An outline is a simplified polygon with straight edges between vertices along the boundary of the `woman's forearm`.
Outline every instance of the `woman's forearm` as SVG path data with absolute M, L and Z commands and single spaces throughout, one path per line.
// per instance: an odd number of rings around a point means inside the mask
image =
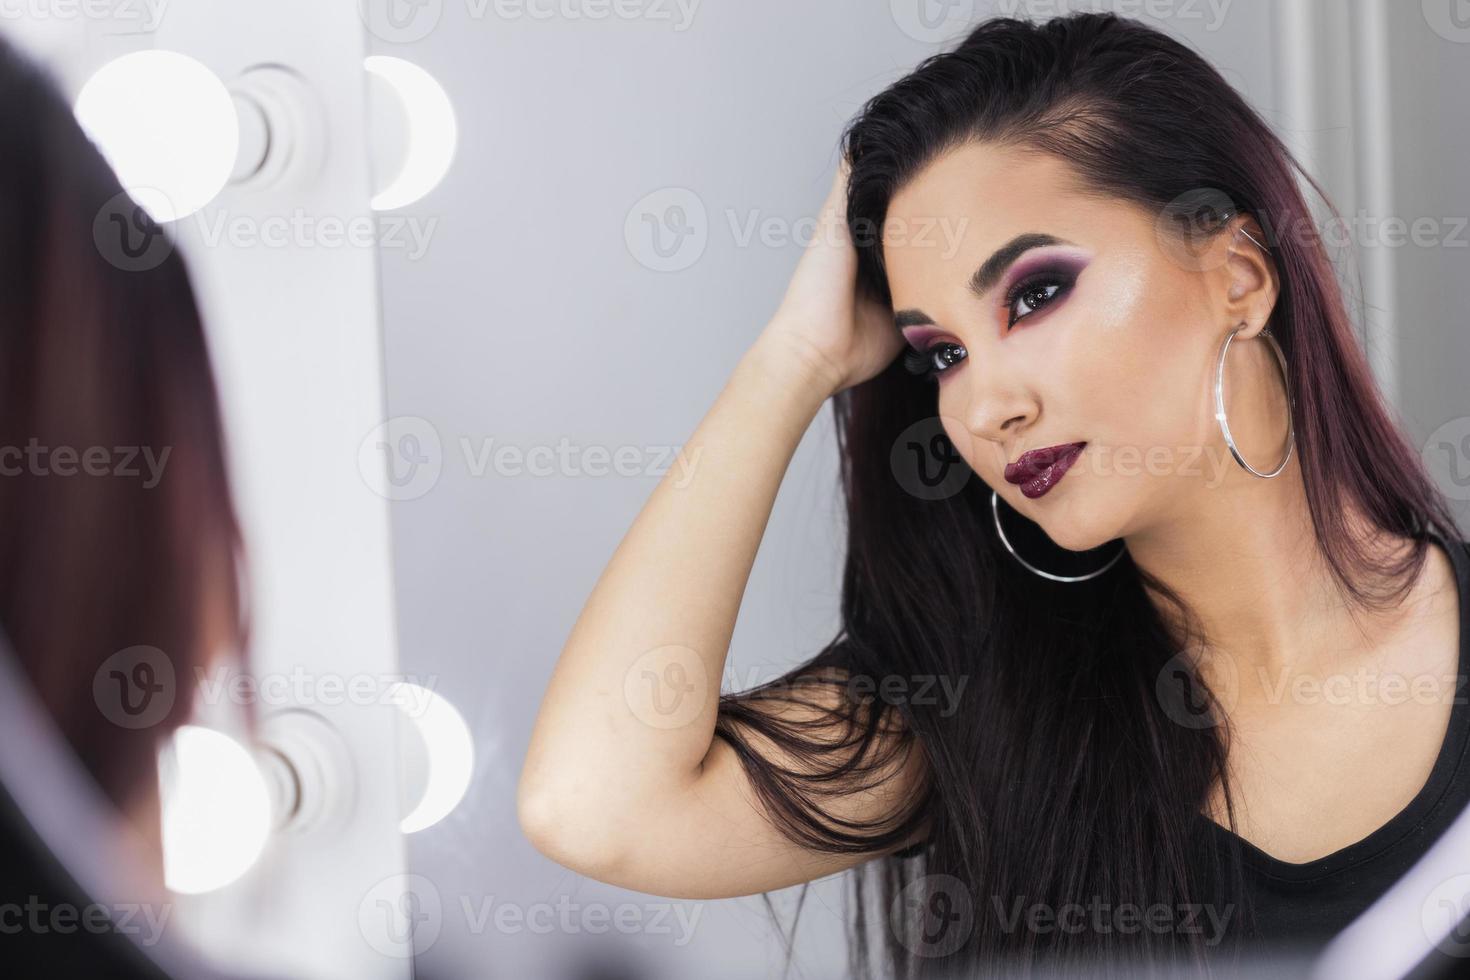
M 694 780 L 711 745 L 724 666 L 744 590 L 781 481 L 802 436 L 835 387 L 816 360 L 769 328 L 744 356 L 684 448 L 681 461 L 662 478 L 619 545 L 577 619 L 555 667 L 536 720 L 519 790 L 520 817 L 528 832 L 592 854 L 612 853 L 619 834 L 635 833 L 638 811 Z

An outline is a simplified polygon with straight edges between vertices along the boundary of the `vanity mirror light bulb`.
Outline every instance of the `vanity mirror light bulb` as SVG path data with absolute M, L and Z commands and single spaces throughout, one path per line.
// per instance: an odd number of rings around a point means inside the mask
M 444 819 L 463 799 L 472 777 L 474 764 L 474 745 L 470 730 L 458 710 L 440 695 L 426 688 L 399 681 L 389 694 L 403 715 L 399 728 L 401 777 L 405 792 L 404 809 L 401 831 L 410 833 L 425 829 Z
M 241 877 L 257 860 L 265 847 L 272 821 L 270 793 L 264 776 L 252 755 L 236 740 L 217 730 L 196 725 L 181 725 L 160 753 L 159 764 L 165 885 L 178 894 L 196 894 L 220 889 Z
M 171 222 L 195 213 L 215 198 L 231 177 L 239 153 L 240 125 L 232 95 L 213 72 L 197 60 L 175 51 L 152 49 L 133 52 L 107 62 L 84 83 L 74 104 L 74 116 L 115 172 L 124 188 L 158 223 Z
M 404 207 L 417 201 L 433 190 L 447 173 L 456 152 L 458 133 L 456 116 L 448 94 L 435 78 L 419 66 L 400 58 L 385 56 L 369 56 L 363 65 L 370 74 L 369 111 L 373 127 L 377 132 L 392 134 L 404 144 L 396 160 L 389 161 L 383 146 L 377 155 L 378 185 L 383 189 L 372 199 L 371 208 L 381 211 Z

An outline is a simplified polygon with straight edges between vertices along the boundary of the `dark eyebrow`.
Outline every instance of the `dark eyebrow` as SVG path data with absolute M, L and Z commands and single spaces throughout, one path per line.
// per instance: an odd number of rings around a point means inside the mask
M 1073 245 L 1073 243 L 1046 233 L 1029 232 L 1018 235 L 991 254 L 979 267 L 970 279 L 969 289 L 976 297 L 983 297 L 1001 278 L 1009 267 L 1024 253 L 1036 248 L 1054 245 Z M 934 320 L 916 308 L 896 312 L 895 323 L 899 330 L 909 326 L 932 325 Z

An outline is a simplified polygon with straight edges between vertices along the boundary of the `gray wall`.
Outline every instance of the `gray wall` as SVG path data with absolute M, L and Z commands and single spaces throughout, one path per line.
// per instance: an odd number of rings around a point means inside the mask
M 1390 250 L 1395 253 L 1395 339 L 1398 403 L 1405 423 L 1440 486 L 1452 500 L 1462 533 L 1470 533 L 1470 340 L 1470 301 L 1464 289 L 1470 278 L 1470 117 L 1464 101 L 1470 90 L 1470 19 L 1437 21 L 1431 29 L 1410 11 L 1392 19 L 1386 38 L 1390 70 L 1389 76 L 1391 144 L 1404 150 L 1393 157 L 1394 212 L 1412 226 L 1416 220 L 1429 219 L 1417 243 L 1411 234 Z

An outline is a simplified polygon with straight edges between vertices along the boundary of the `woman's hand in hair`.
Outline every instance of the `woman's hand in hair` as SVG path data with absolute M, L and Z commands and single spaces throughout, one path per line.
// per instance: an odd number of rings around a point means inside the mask
M 894 325 L 892 311 L 857 288 L 857 254 L 846 218 L 848 163 L 844 157 L 818 217 L 816 230 L 801 259 L 778 310 L 760 340 L 784 346 L 790 356 L 802 359 L 831 395 L 872 378 L 890 364 L 903 347 L 903 338 Z

